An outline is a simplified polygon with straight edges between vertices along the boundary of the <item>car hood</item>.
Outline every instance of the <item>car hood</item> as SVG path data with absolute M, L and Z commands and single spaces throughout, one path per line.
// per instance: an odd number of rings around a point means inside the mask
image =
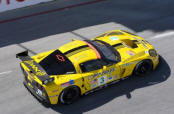
M 109 36 L 96 38 L 93 40 L 100 40 L 105 42 L 109 44 L 113 47 L 120 53 L 121 59 L 122 62 L 131 60 L 131 61 L 140 57 L 147 53 L 148 50 L 152 48 L 153 48 L 153 46 L 142 38 L 137 36 L 131 35 L 119 35 L 115 36 Z

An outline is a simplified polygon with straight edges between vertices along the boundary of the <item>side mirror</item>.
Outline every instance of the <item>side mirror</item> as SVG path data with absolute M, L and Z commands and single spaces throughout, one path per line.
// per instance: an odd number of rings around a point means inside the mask
M 108 68 L 105 66 L 103 66 L 103 70 L 106 70 Z

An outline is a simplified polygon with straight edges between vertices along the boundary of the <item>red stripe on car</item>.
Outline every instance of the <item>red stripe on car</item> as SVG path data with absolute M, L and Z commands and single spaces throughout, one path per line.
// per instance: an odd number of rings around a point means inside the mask
M 101 55 L 99 53 L 96 48 L 89 43 L 85 41 L 82 42 L 86 43 L 96 54 L 98 59 L 101 59 Z

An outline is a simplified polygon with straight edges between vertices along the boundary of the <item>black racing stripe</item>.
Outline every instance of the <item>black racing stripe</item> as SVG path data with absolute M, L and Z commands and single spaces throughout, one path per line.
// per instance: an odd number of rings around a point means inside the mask
M 120 43 L 112 45 L 112 47 L 115 47 L 123 45 L 121 44 L 123 43 Z
M 64 53 L 66 55 L 75 51 L 88 47 L 88 45 L 82 45 L 84 46 L 79 46 L 81 47 L 74 48 Z
M 135 44 L 139 44 L 140 42 L 137 40 L 132 40 Z
M 139 41 L 136 40 L 131 40 L 135 43 Z

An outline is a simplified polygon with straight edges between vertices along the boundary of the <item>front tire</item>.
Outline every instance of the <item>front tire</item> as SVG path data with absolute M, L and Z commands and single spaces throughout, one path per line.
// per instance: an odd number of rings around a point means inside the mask
M 142 60 L 144 61 L 140 61 L 136 66 L 133 73 L 135 76 L 142 76 L 150 72 L 150 70 L 151 72 L 153 68 L 153 64 L 151 60 Z
M 71 104 L 76 100 L 79 98 L 80 94 L 79 88 L 75 86 L 71 86 L 69 87 L 64 89 L 60 95 L 59 100 L 60 103 L 63 104 Z

